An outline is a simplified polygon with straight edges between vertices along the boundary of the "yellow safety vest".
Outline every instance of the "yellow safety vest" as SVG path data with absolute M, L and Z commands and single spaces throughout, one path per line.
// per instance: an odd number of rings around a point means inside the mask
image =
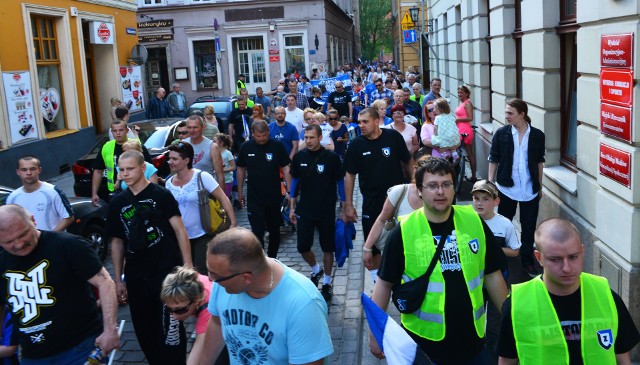
M 114 155 L 116 142 L 115 140 L 110 140 L 102 146 L 101 154 L 103 158 L 105 165 L 107 177 L 107 185 L 109 192 L 115 191 L 115 183 L 114 179 L 115 163 Z M 131 138 L 128 140 L 138 140 L 140 139 Z
M 246 86 L 244 82 L 240 80 L 237 80 L 236 94 L 239 95 L 240 95 L 240 90 L 242 89 L 246 89 Z
M 569 364 L 569 354 L 566 339 L 555 309 L 545 285 L 539 276 L 527 282 L 512 286 L 511 312 L 513 329 L 518 357 L 521 365 L 538 364 Z M 580 277 L 581 305 L 581 324 L 580 337 L 582 358 L 585 365 L 594 364 L 602 365 L 611 364 L 616 364 L 614 345 L 618 330 L 618 319 L 616 306 L 607 279 L 582 272 Z
M 484 299 L 482 291 L 484 280 L 486 241 L 481 219 L 471 206 L 454 206 L 453 215 L 455 234 L 447 244 L 457 244 L 463 274 L 472 305 L 472 311 L 469 315 L 473 318 L 478 338 L 484 338 L 485 328 L 485 314 Z M 434 341 L 440 341 L 444 339 L 446 332 L 445 309 L 445 281 L 441 271 L 440 260 L 437 260 L 434 270 L 430 277 L 426 295 L 424 300 L 419 310 L 411 314 L 401 314 L 401 321 L 405 328 L 422 337 Z M 404 248 L 405 266 L 402 282 L 413 280 L 425 273 L 437 247 L 434 243 L 433 235 L 423 209 L 419 209 L 408 215 L 399 217 Z

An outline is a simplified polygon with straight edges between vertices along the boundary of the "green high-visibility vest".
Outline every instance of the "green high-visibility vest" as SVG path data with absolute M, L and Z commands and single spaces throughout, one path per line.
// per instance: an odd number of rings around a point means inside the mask
M 556 312 L 545 285 L 539 276 L 527 282 L 512 286 L 511 307 L 512 324 L 518 357 L 520 364 L 525 365 L 569 364 L 569 354 L 566 339 Z M 614 345 L 618 330 L 618 319 L 616 307 L 607 279 L 582 272 L 580 277 L 581 305 L 581 323 L 580 336 L 582 359 L 585 365 L 596 365 L 616 364 Z
M 115 191 L 114 183 L 114 171 L 115 169 L 114 154 L 116 142 L 115 140 L 110 140 L 102 146 L 101 154 L 103 158 L 105 165 L 107 177 L 107 186 L 109 191 L 111 192 Z
M 481 219 L 471 206 L 453 206 L 453 216 L 455 231 L 455 237 L 451 237 L 451 242 L 444 245 L 453 244 L 457 245 L 464 278 L 471 301 L 472 311 L 469 318 L 474 321 L 475 328 L 479 338 L 483 338 L 485 331 L 485 309 L 482 289 L 484 281 L 485 258 L 486 252 L 486 241 Z M 401 314 L 401 321 L 405 328 L 422 337 L 434 341 L 440 341 L 444 339 L 446 332 L 445 309 L 445 282 L 441 269 L 440 260 L 438 260 L 430 277 L 426 295 L 419 310 L 411 314 Z M 399 217 L 404 248 L 405 266 L 402 282 L 410 281 L 424 274 L 437 248 L 428 222 L 423 209 L 419 209 L 410 214 Z

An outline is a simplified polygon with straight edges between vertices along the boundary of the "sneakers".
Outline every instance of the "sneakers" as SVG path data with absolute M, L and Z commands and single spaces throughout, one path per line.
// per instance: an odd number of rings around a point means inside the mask
M 331 301 L 333 294 L 332 288 L 331 284 L 324 284 L 322 285 L 321 294 L 327 303 L 328 303 Z
M 528 275 L 532 278 L 533 278 L 539 275 L 540 273 L 538 269 L 535 264 L 530 264 L 526 265 L 523 265 L 523 268 Z
M 311 273 L 310 278 L 310 279 L 317 288 L 319 281 L 323 276 L 324 274 L 324 270 L 323 269 L 319 269 L 321 270 L 316 274 Z

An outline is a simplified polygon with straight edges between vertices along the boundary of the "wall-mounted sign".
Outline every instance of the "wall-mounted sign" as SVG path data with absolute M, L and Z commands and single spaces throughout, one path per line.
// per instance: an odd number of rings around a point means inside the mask
M 19 71 L 15 72 L 6 72 L 2 74 L 5 93 L 6 97 L 7 113 L 9 120 L 10 134 L 12 142 L 16 143 L 28 138 L 37 138 L 38 134 L 37 129 L 37 123 L 35 117 L 33 94 L 31 90 L 31 79 L 29 71 Z M 56 105 L 56 110 L 60 106 Z
M 269 57 L 269 61 L 272 62 L 279 62 L 280 60 L 280 56 L 278 55 L 270 55 Z
M 599 162 L 599 168 L 600 174 L 609 178 L 629 188 L 631 185 L 631 177 L 630 173 L 631 169 L 631 153 L 612 147 L 603 143 L 600 143 Z
M 608 102 L 623 106 L 631 107 L 633 104 L 633 89 L 634 83 L 632 70 L 602 68 L 600 74 L 600 97 L 601 101 Z
M 270 55 L 279 55 L 279 50 L 277 49 L 270 49 L 269 52 Z
M 138 41 L 141 42 L 155 42 L 160 41 L 173 40 L 173 34 L 162 34 L 160 35 L 139 35 L 138 37 Z
M 144 22 L 138 22 L 137 25 L 138 29 L 157 28 L 172 27 L 174 23 L 173 19 L 165 19 L 161 20 L 156 20 Z
M 90 36 L 90 44 L 114 44 L 114 28 L 113 23 L 101 22 L 89 22 Z
M 136 35 L 137 33 L 137 32 L 136 28 L 131 28 L 127 27 L 126 30 L 126 34 L 131 35 Z
M 415 29 L 415 24 L 412 19 L 409 13 L 410 12 L 405 12 L 401 22 L 401 28 L 403 31 L 406 30 Z
M 600 128 L 602 133 L 619 138 L 628 142 L 631 142 L 632 128 L 632 108 L 621 107 L 606 103 L 601 103 L 600 116 Z
M 412 29 L 408 30 L 404 30 L 403 33 L 403 39 L 405 44 L 412 43 L 416 43 L 417 41 L 417 34 L 415 29 Z
M 278 46 L 278 42 L 276 38 L 271 38 L 269 44 L 269 46 L 273 48 Z
M 629 68 L 633 66 L 633 33 L 627 33 L 629 34 L 601 35 L 601 67 L 624 67 Z
M 134 66 L 121 66 L 120 68 L 122 99 L 123 104 L 131 111 L 140 110 L 144 108 L 144 93 L 141 74 L 141 66 L 136 65 Z

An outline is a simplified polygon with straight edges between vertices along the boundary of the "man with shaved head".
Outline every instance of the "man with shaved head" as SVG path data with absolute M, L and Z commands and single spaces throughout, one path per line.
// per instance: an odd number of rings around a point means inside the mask
M 564 219 L 552 218 L 541 223 L 535 232 L 536 249 L 533 253 L 543 269 L 543 274 L 525 283 L 514 285 L 511 297 L 506 300 L 502 308 L 503 321 L 498 345 L 499 365 L 505 365 L 521 363 L 534 364 L 630 364 L 629 351 L 640 341 L 640 335 L 623 301 L 610 287 L 605 278 L 582 272 L 584 251 L 579 232 L 574 225 Z
M 95 252 L 82 237 L 63 232 L 37 230 L 33 216 L 25 208 L 10 204 L 0 207 L 0 286 L 0 307 L 8 306 L 12 312 L 15 328 L 19 335 L 21 364 L 84 364 L 92 350 L 98 345 L 105 355 L 120 345 L 116 327 L 117 313 L 117 303 L 114 283 Z M 97 287 L 100 297 L 102 317 L 101 318 L 91 286 Z

